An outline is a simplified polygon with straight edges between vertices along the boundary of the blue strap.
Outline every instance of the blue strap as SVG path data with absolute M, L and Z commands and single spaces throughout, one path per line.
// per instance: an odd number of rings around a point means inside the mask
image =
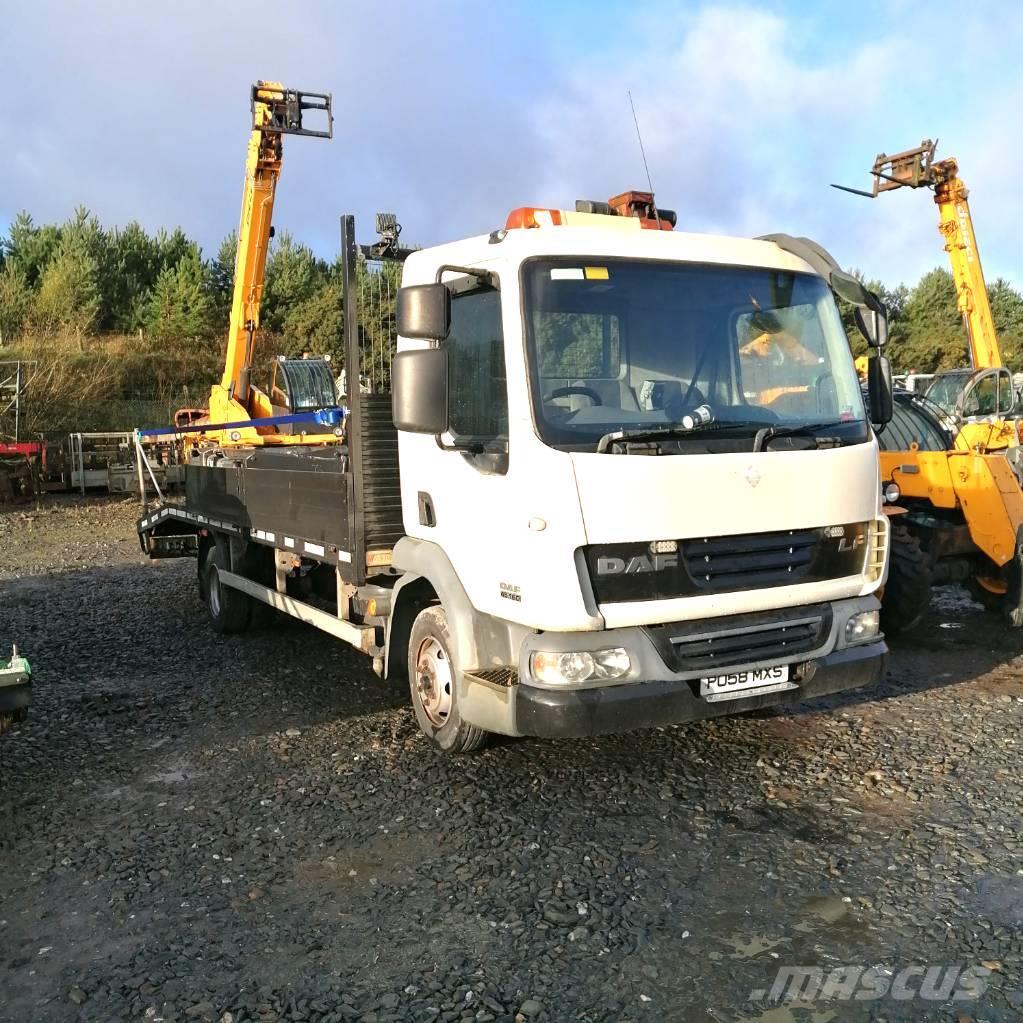
M 136 431 L 137 437 L 158 436 L 172 434 L 201 433 L 234 429 L 253 428 L 298 424 L 311 424 L 332 430 L 341 424 L 344 414 L 342 408 L 329 408 L 314 411 L 225 423 L 209 423 L 180 427 L 154 428 Z

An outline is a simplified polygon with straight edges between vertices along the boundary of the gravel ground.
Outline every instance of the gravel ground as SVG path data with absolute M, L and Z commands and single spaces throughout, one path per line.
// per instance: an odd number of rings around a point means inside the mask
M 1023 637 L 1002 627 L 953 589 L 942 592 L 923 632 L 895 649 L 885 684 L 773 715 L 750 716 L 588 741 L 504 741 L 473 757 L 445 759 L 419 737 L 404 692 L 377 680 L 359 654 L 296 623 L 231 639 L 214 636 L 195 597 L 193 562 L 141 563 L 130 501 L 61 500 L 37 511 L 0 514 L 0 643 L 15 637 L 32 661 L 36 686 L 32 715 L 0 740 L 0 1020 L 426 1021 L 699 1020 L 793 1023 L 803 1020 L 1010 1020 L 1023 1004 L 1023 850 L 1019 737 L 1023 708 Z M 779 1004 L 767 995 L 780 965 L 888 968 L 935 964 L 991 970 L 983 996 L 963 1001 L 831 1000 Z

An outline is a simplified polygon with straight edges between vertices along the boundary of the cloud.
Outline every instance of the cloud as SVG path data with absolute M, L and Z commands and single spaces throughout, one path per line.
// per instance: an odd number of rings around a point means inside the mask
M 1015 228 L 1023 212 L 1014 179 L 1012 128 L 1023 100 L 1023 12 L 1005 2 L 964 20 L 953 3 L 868 0 L 853 8 L 774 2 L 768 7 L 729 3 L 621 3 L 581 13 L 573 3 L 472 4 L 463 0 L 308 3 L 297 13 L 255 18 L 250 4 L 193 0 L 161 5 L 104 0 L 73 6 L 40 0 L 10 7 L 4 17 L 7 113 L 16 118 L 0 168 L 0 221 L 27 207 L 38 220 L 62 220 L 81 202 L 110 224 L 139 219 L 148 229 L 181 225 L 210 251 L 236 223 L 248 121 L 248 86 L 259 76 L 335 94 L 335 140 L 289 139 L 275 221 L 328 256 L 337 250 L 337 215 L 355 211 L 366 237 L 377 209 L 397 212 L 407 239 L 426 244 L 493 229 L 512 207 L 530 203 L 570 206 L 576 197 L 602 198 L 645 181 L 626 93 L 632 89 L 659 201 L 677 210 L 681 229 L 748 235 L 782 230 L 815 237 L 845 263 L 889 282 L 911 281 L 944 259 L 929 195 L 900 193 L 870 203 L 827 188 L 831 180 L 865 187 L 874 153 L 915 145 L 923 135 L 942 136 L 942 153 L 959 155 L 971 192 L 988 276 L 1005 275 L 1022 284 Z
M 336 122 L 333 142 L 288 138 L 276 221 L 324 251 L 336 251 L 338 214 L 354 211 L 366 219 L 377 209 L 394 209 L 425 241 L 440 240 L 451 231 L 494 227 L 494 196 L 510 194 L 525 165 L 537 161 L 525 105 L 542 89 L 554 66 L 535 45 L 539 67 L 523 79 L 524 61 L 513 57 L 507 41 L 528 38 L 528 26 L 513 8 L 491 14 L 470 3 L 403 4 L 399 2 L 311 4 L 298 12 L 254 16 L 250 4 L 182 1 L 169 5 L 103 2 L 71 8 L 41 2 L 9 9 L 3 21 L 7 37 L 5 79 L 13 84 L 18 120 L 0 170 L 0 217 L 27 207 L 38 220 L 64 219 L 81 202 L 107 222 L 142 221 L 149 229 L 180 224 L 209 248 L 236 225 L 247 138 L 249 85 L 258 78 L 275 78 L 292 87 L 333 92 Z
M 575 68 L 568 89 L 541 102 L 539 118 L 549 127 L 545 138 L 552 152 L 547 187 L 554 193 L 601 197 L 645 181 L 626 91 L 632 90 L 653 179 L 661 203 L 678 211 L 680 229 L 755 235 L 776 231 L 813 234 L 841 255 L 842 239 L 827 236 L 828 177 L 847 163 L 848 142 L 874 122 L 884 96 L 883 69 L 906 57 L 900 40 L 881 40 L 843 49 L 832 57 L 801 54 L 802 39 L 785 17 L 747 7 L 707 8 L 683 29 L 659 33 L 655 44 L 612 66 L 591 60 Z

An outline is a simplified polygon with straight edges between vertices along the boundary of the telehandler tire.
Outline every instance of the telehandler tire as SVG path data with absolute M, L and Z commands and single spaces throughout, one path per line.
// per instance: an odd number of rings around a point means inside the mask
M 408 672 L 412 704 L 419 726 L 437 748 L 448 753 L 468 753 L 483 747 L 489 733 L 462 720 L 457 703 L 457 669 L 452 656 L 454 645 L 448 626 L 446 613 L 440 605 L 432 605 L 419 612 L 412 625 L 408 650 Z
M 1017 533 L 1013 559 L 1007 564 L 1006 569 L 1007 592 L 1004 598 L 1004 612 L 1006 621 L 1011 627 L 1018 628 L 1023 627 L 1023 527 L 1020 527 Z
M 896 635 L 908 632 L 920 624 L 929 607 L 933 570 L 930 558 L 922 549 L 918 538 L 904 525 L 893 523 L 891 527 L 891 557 L 888 577 L 882 598 L 881 615 L 882 630 L 887 634 Z
M 221 583 L 219 576 L 220 571 L 230 571 L 229 561 L 226 543 L 209 544 L 204 555 L 201 589 L 214 630 L 223 634 L 244 632 L 251 622 L 253 601 L 248 595 Z
M 966 582 L 966 587 L 973 601 L 981 605 L 986 611 L 1000 613 L 1004 611 L 1007 600 L 1007 594 L 994 591 L 981 584 L 975 577 Z

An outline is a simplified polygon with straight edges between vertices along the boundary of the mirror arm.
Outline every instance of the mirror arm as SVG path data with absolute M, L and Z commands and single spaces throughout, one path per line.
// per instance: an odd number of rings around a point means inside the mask
M 437 447 L 444 451 L 462 451 L 471 454 L 480 454 L 485 453 L 485 446 L 480 442 L 459 442 L 445 443 L 442 439 L 442 434 L 434 434 Z
M 436 283 L 446 283 L 449 287 L 451 282 L 443 282 L 442 278 L 445 273 L 453 273 L 460 274 L 474 278 L 482 285 L 491 287 L 495 290 L 500 290 L 498 273 L 477 267 L 467 267 L 451 264 L 444 264 L 437 269 L 436 278 Z

